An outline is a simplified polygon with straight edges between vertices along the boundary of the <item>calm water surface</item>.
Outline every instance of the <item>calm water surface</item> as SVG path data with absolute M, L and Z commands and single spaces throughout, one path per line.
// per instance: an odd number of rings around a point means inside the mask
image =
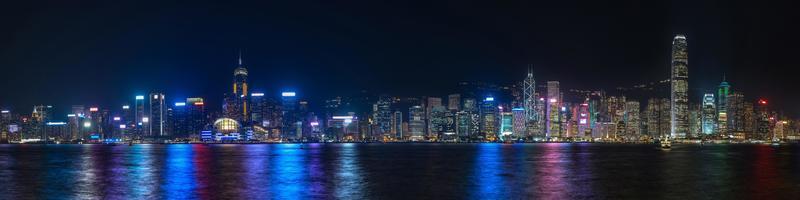
M 328 144 L 188 145 L 0 145 L 0 199 L 508 199 L 800 199 L 800 146 L 790 145 L 775 147 L 764 145 L 676 145 L 672 150 L 664 151 L 649 145 L 562 144 Z

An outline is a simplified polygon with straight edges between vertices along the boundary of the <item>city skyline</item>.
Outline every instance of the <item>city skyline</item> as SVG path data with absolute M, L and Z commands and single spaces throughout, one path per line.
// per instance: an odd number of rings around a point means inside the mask
M 272 94 L 289 89 L 312 95 L 312 102 L 338 95 L 357 93 L 362 90 L 406 96 L 447 95 L 459 82 L 471 80 L 504 84 L 515 82 L 525 74 L 527 65 L 532 64 L 539 83 L 551 80 L 560 80 L 563 88 L 590 90 L 628 86 L 669 78 L 669 39 L 679 32 L 688 36 L 692 55 L 689 72 L 699 77 L 689 80 L 691 101 L 695 101 L 714 88 L 724 76 L 735 88 L 750 97 L 765 97 L 794 117 L 800 112 L 791 102 L 799 100 L 797 94 L 782 91 L 793 82 L 784 69 L 796 65 L 789 53 L 798 40 L 790 35 L 798 30 L 784 28 L 780 22 L 791 18 L 789 12 L 749 8 L 745 2 L 731 2 L 728 8 L 689 2 L 649 3 L 634 9 L 623 9 L 626 3 L 611 3 L 608 16 L 598 17 L 590 9 L 561 7 L 562 3 L 534 5 L 519 1 L 509 4 L 464 4 L 452 9 L 434 2 L 429 8 L 380 3 L 353 3 L 348 15 L 331 10 L 343 6 L 316 2 L 309 12 L 287 13 L 282 8 L 308 8 L 304 3 L 247 3 L 210 6 L 201 1 L 198 9 L 180 9 L 181 4 L 165 3 L 161 9 L 147 8 L 135 3 L 125 4 L 132 8 L 96 4 L 107 9 L 76 14 L 77 5 L 48 8 L 17 1 L 22 10 L 7 12 L 15 19 L 26 19 L 42 26 L 24 26 L 23 22 L 10 21 L 0 56 L 0 65 L 9 76 L 3 79 L 0 89 L 14 95 L 4 96 L 0 105 L 23 109 L 39 104 L 54 104 L 63 107 L 86 102 L 99 105 L 120 104 L 133 95 L 160 89 L 172 97 L 205 96 L 211 104 L 219 104 L 226 87 L 216 83 L 229 81 L 218 74 L 229 73 L 241 50 L 252 79 L 251 87 Z M 486 6 L 492 8 L 482 20 L 461 16 L 461 12 L 479 9 Z M 290 19 L 285 23 L 260 14 L 265 12 Z M 289 22 L 318 25 L 316 29 L 293 25 Z M 151 10 L 151 15 L 136 14 L 136 9 Z M 407 13 L 415 11 L 431 14 L 425 17 Z M 683 3 L 695 9 L 673 9 Z M 455 11 L 448 14 L 436 13 L 436 9 Z M 580 4 L 595 5 L 591 2 L 575 1 Z M 361 16 L 372 16 L 371 20 L 356 18 Z M 216 19 L 209 12 L 223 15 Z M 775 23 L 756 23 L 770 19 Z M 90 41 L 79 45 L 73 41 Z M 41 102 L 51 98 L 58 102 Z M 256 8 L 268 9 L 256 13 Z M 496 10 L 508 10 L 507 15 Z M 758 27 L 758 32 L 746 31 Z M 748 8 L 746 13 L 736 12 Z M 439 34 L 422 34 L 431 31 Z M 111 18 L 96 18 L 107 15 Z

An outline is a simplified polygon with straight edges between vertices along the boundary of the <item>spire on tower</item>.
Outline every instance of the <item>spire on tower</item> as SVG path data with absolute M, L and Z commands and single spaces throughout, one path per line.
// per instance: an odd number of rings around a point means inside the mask
M 241 50 L 239 50 L 238 61 L 239 66 L 242 66 L 242 55 Z

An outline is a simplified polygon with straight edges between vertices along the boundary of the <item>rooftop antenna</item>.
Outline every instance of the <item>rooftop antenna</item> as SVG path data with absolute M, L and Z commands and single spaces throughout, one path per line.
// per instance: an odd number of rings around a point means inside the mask
M 238 58 L 238 62 L 239 66 L 242 66 L 242 57 L 241 48 L 239 51 Z

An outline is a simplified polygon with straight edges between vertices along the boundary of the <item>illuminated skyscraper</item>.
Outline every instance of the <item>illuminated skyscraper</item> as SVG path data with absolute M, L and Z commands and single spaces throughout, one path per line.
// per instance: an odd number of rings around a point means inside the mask
M 714 134 L 716 125 L 715 123 L 717 119 L 716 116 L 715 101 L 714 94 L 710 93 L 706 93 L 703 98 L 701 111 L 702 113 L 702 133 L 705 135 L 710 135 Z
M 146 123 L 149 123 L 147 136 L 154 137 L 159 137 L 168 136 L 168 134 L 165 130 L 166 126 L 166 113 L 165 96 L 163 93 L 153 92 L 149 94 L 149 107 L 148 120 L 142 120 Z
M 535 89 L 535 81 L 532 70 L 530 65 L 526 77 L 523 83 L 523 106 L 525 118 L 525 124 L 526 128 L 524 132 L 527 132 L 528 128 L 529 123 L 531 125 L 535 124 L 537 119 L 536 104 L 537 104 L 536 99 L 537 99 Z M 520 133 L 519 134 L 529 135 L 532 133 Z M 533 127 L 530 128 L 533 129 Z
M 717 129 L 719 134 L 728 135 L 728 123 L 727 125 L 728 119 L 728 98 L 730 90 L 730 85 L 723 79 L 720 85 L 718 90 L 717 101 Z
M 242 59 L 240 53 L 238 60 L 238 67 L 234 71 L 234 77 L 232 85 L 232 93 L 226 95 L 223 106 L 224 114 L 226 117 L 234 119 L 242 123 L 250 123 L 249 118 L 251 117 L 249 114 L 249 107 L 248 97 L 249 93 L 247 79 L 248 75 L 248 71 L 242 64 Z
M 493 97 L 486 97 L 481 105 L 480 114 L 480 133 L 482 133 L 485 140 L 492 141 L 496 140 L 498 130 L 497 125 L 497 113 L 498 115 L 497 104 Z
M 679 34 L 674 37 L 672 45 L 671 78 L 671 118 L 671 137 L 676 138 L 686 138 L 688 130 L 688 47 L 686 37 Z
M 423 107 L 416 105 L 418 106 L 411 106 L 409 109 L 409 122 L 408 126 L 409 132 L 409 136 L 411 141 L 419 141 L 423 140 L 424 136 L 423 136 L 425 129 L 425 118 L 424 120 L 425 113 Z
M 560 112 L 561 98 L 559 85 L 559 81 L 547 81 L 547 112 L 546 135 L 547 139 L 560 137 L 559 133 L 561 129 L 560 126 Z

